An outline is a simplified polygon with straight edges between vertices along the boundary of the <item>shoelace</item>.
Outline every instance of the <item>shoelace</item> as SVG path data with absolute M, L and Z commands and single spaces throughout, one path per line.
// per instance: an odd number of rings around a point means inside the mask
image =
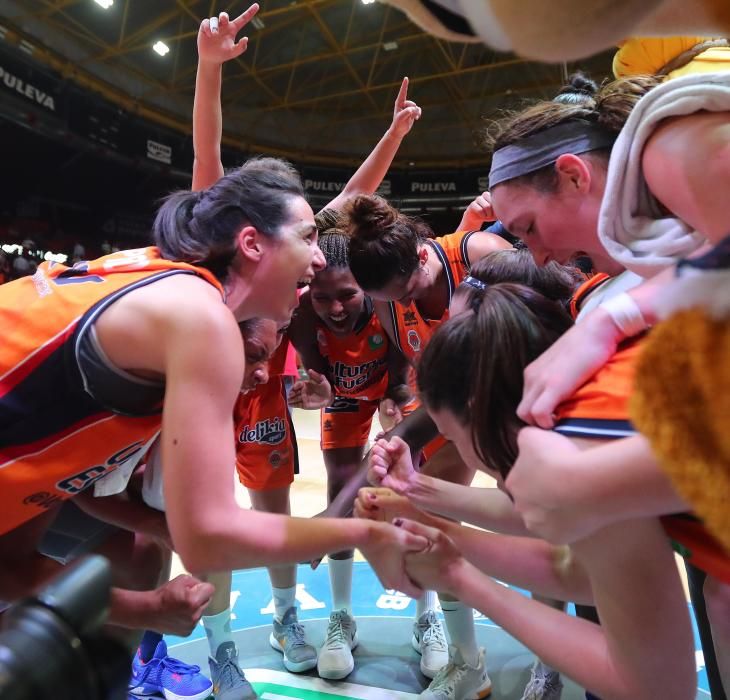
M 533 670 L 530 681 L 528 683 L 523 696 L 527 700 L 537 700 L 543 696 L 546 690 L 557 690 L 557 683 L 554 684 L 552 676 L 558 674 L 549 673 L 547 674 Z
M 287 636 L 290 638 L 292 646 L 302 646 L 306 645 L 305 638 L 305 631 L 303 625 L 297 622 L 287 625 Z
M 156 659 L 161 666 L 174 673 L 181 675 L 193 675 L 200 672 L 200 667 L 196 665 L 190 665 L 172 657 L 167 656 L 160 659 Z
M 233 657 L 229 656 L 226 660 L 218 665 L 219 677 L 218 685 L 230 688 L 244 686 L 245 678 L 243 673 Z
M 345 644 L 344 619 L 340 616 L 334 616 L 330 621 L 327 632 L 327 639 L 326 641 L 328 648 L 341 644 Z
M 439 651 L 446 651 L 447 649 L 446 640 L 441 626 L 438 622 L 433 620 L 429 617 L 426 623 L 420 626 L 422 631 L 422 639 L 424 644 L 430 644 Z
M 430 686 L 431 691 L 435 690 L 446 691 L 447 694 L 453 694 L 455 690 L 456 684 L 461 678 L 465 672 L 465 668 L 455 665 L 452 660 L 447 665 L 440 670 Z

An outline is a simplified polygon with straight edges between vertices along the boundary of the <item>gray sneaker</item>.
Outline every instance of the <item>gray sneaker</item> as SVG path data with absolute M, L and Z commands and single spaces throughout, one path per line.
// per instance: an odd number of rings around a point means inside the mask
M 485 663 L 485 650 L 481 647 L 477 666 L 471 666 L 466 663 L 457 647 L 449 646 L 449 663 L 439 671 L 427 689 L 422 692 L 419 697 L 422 700 L 480 700 L 490 695 L 491 691 L 491 682 L 487 673 Z
M 239 665 L 237 648 L 233 642 L 223 642 L 216 651 L 216 658 L 209 657 L 209 663 L 214 693 L 216 700 L 253 700 L 259 697 L 246 679 Z
M 354 670 L 354 659 L 351 651 L 358 645 L 357 628 L 356 622 L 348 613 L 346 609 L 331 612 L 325 642 L 320 650 L 317 667 L 319 676 L 326 679 L 335 680 L 343 679 Z
M 563 684 L 559 672 L 547 667 L 538 659 L 533 665 L 531 672 L 531 676 L 526 686 L 521 700 L 560 700 L 563 688 Z
M 273 648 L 283 653 L 283 664 L 290 672 L 299 673 L 310 670 L 317 665 L 317 653 L 315 648 L 306 642 L 305 629 L 298 621 L 296 607 L 290 607 L 280 623 L 274 618 L 272 631 L 269 642 Z
M 441 622 L 434 610 L 426 610 L 413 624 L 412 646 L 421 655 L 420 666 L 421 672 L 427 677 L 433 679 L 439 671 L 447 664 L 449 659 L 448 648 Z

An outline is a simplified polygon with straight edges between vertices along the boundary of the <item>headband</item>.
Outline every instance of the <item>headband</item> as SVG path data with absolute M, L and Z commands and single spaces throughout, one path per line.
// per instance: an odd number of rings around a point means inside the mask
M 600 149 L 612 147 L 618 135 L 586 120 L 571 120 L 518 140 L 515 144 L 503 147 L 494 152 L 489 178 L 490 189 L 501 183 L 536 171 L 555 162 L 559 156 L 567 153 L 578 154 Z

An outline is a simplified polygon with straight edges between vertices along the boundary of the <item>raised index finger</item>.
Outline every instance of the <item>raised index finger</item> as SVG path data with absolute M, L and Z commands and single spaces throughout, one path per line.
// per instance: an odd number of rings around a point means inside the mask
M 234 26 L 235 30 L 238 31 L 246 25 L 257 13 L 260 7 L 258 3 L 254 3 L 240 15 L 234 19 L 230 21 L 230 24 Z
M 396 101 L 396 107 L 402 108 L 407 98 L 407 93 L 409 82 L 407 75 L 403 79 Z

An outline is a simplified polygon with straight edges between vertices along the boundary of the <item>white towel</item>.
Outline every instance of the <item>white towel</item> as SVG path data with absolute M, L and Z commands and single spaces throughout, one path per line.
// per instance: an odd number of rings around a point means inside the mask
M 730 72 L 691 75 L 666 82 L 647 93 L 634 107 L 613 148 L 610 160 L 604 197 L 599 217 L 599 237 L 610 256 L 628 269 L 644 277 L 651 277 L 662 269 L 675 263 L 677 259 L 689 255 L 705 242 L 702 236 L 679 219 L 660 216 L 658 203 L 648 190 L 641 168 L 641 158 L 645 144 L 661 120 L 701 111 L 730 111 Z

